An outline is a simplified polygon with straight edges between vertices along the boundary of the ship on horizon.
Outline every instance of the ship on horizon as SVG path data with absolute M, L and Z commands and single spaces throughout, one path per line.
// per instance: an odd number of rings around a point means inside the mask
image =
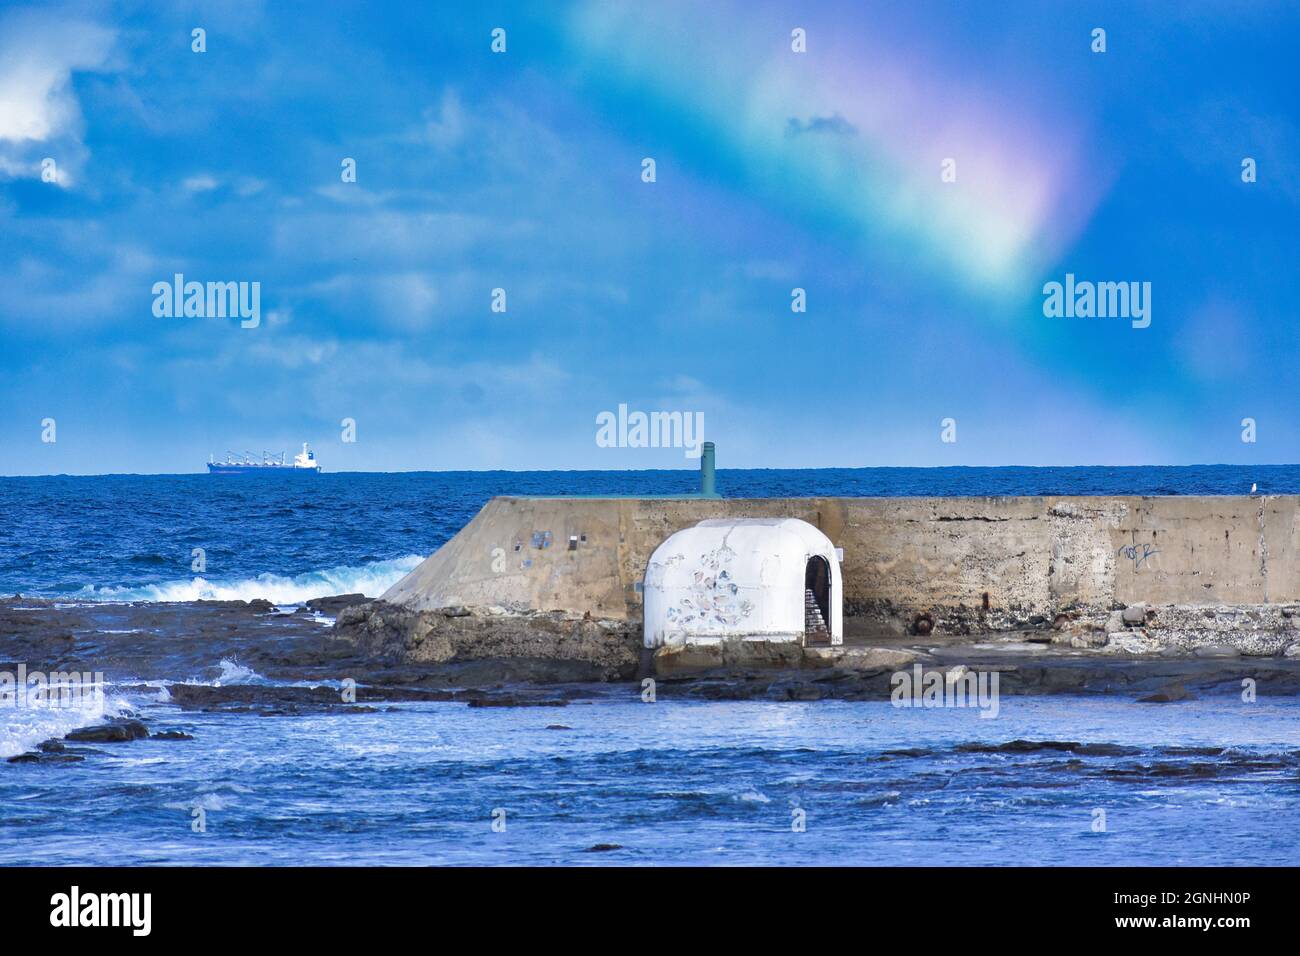
M 286 453 L 281 453 L 279 457 L 268 455 L 264 450 L 261 461 L 256 460 L 250 453 L 245 452 L 243 458 L 238 458 L 229 451 L 223 461 L 214 461 L 211 455 L 207 466 L 210 474 L 265 474 L 274 473 L 319 474 L 321 470 L 313 452 L 309 451 L 308 444 L 304 442 L 300 453 L 294 456 L 292 463 L 286 461 Z

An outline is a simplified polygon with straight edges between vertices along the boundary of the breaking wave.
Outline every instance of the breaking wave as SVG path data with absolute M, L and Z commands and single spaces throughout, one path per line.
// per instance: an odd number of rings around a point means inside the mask
M 252 669 L 231 658 L 224 658 L 219 662 L 220 672 L 214 686 L 240 685 L 247 684 L 265 683 L 265 678 Z
M 95 702 L 88 701 L 81 707 L 0 707 L 0 761 L 29 751 L 38 744 L 49 739 L 60 739 L 73 730 L 102 722 L 105 716 L 117 715 L 125 711 L 127 704 L 121 698 L 100 698 Z
M 361 593 L 370 598 L 377 597 L 421 562 L 424 558 L 415 554 L 371 563 L 360 566 L 342 566 L 290 576 L 264 573 L 255 577 L 226 581 L 197 577 L 134 587 L 98 587 L 88 585 L 72 596 L 77 599 L 110 602 L 187 602 L 201 600 L 243 600 L 264 599 L 276 604 L 299 604 L 309 600 L 340 594 Z

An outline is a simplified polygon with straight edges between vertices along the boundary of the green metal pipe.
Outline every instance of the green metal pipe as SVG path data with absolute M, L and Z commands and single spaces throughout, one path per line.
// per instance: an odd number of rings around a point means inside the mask
M 705 441 L 702 447 L 700 471 L 700 478 L 701 484 L 700 495 L 704 498 L 720 498 L 716 490 L 715 467 L 715 446 L 713 442 Z

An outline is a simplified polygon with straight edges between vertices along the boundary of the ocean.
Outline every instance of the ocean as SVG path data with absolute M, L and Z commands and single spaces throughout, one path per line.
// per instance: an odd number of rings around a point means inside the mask
M 337 681 L 277 675 L 277 648 L 317 641 L 329 631 L 329 615 L 293 613 L 302 601 L 354 591 L 375 597 L 456 532 L 491 495 L 668 494 L 694 491 L 694 471 L 628 472 L 337 474 L 281 479 L 200 475 L 0 478 L 0 595 L 13 595 L 0 636 L 0 673 L 62 640 L 52 659 L 104 660 L 104 711 L 184 736 L 72 747 L 68 760 L 0 763 L 0 864 L 1079 864 L 1294 864 L 1300 861 L 1300 832 L 1288 824 L 1300 810 L 1300 706 L 1292 696 L 1264 696 L 1244 707 L 1232 687 L 1160 710 L 1108 695 L 1003 697 L 998 719 L 982 719 L 976 709 L 903 710 L 875 701 L 774 702 L 641 699 L 639 684 L 588 686 L 565 706 L 472 708 L 454 701 L 402 701 L 346 713 L 289 707 L 279 711 L 178 707 L 186 686 L 334 692 Z M 719 472 L 719 490 L 731 497 L 829 495 L 1208 494 L 1300 493 L 1300 466 L 1176 468 L 974 468 Z M 0 708 L 0 758 L 14 757 L 101 717 L 76 709 Z M 257 599 L 279 606 L 250 629 L 195 601 Z

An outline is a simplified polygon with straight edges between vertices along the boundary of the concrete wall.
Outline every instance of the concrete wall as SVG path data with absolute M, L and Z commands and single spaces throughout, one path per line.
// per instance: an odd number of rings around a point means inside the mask
M 1300 522 L 1300 496 L 1262 497 L 1102 497 L 693 499 L 495 498 L 460 533 L 382 596 L 417 611 L 455 605 L 485 605 L 583 612 L 616 619 L 641 617 L 641 596 L 637 588 L 652 550 L 671 533 L 708 517 L 797 517 L 814 524 L 844 549 L 843 574 L 846 616 L 888 607 L 902 611 L 981 606 L 986 592 L 992 609 L 1014 609 L 1017 615 L 1050 614 L 1074 601 L 1094 607 L 1119 603 L 1277 603 L 1300 599 L 1300 565 L 1296 557 Z M 580 540 L 569 550 L 571 534 Z

